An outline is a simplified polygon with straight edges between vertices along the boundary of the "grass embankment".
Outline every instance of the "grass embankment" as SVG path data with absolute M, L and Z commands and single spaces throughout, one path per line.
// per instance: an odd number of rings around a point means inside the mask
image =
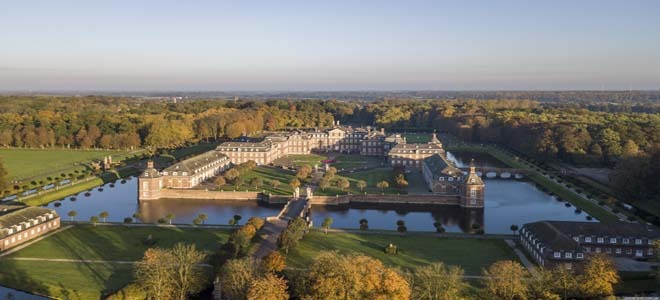
M 191 243 L 210 254 L 228 239 L 229 231 L 220 229 L 190 229 L 150 227 L 99 226 L 83 225 L 60 232 L 10 255 L 6 258 L 0 259 L 0 284 L 7 286 L 57 298 L 68 299 L 99 299 L 101 295 L 120 288 L 133 280 L 132 264 L 113 263 L 109 261 L 138 261 L 149 246 L 145 241 L 150 234 L 155 247 L 169 248 L 178 242 Z M 11 258 L 28 258 L 52 259 L 103 260 L 108 262 L 83 263 L 79 262 L 29 261 L 12 260 Z
M 335 162 L 330 164 L 338 170 L 346 169 L 365 168 L 365 167 L 369 168 L 378 167 L 382 166 L 385 160 L 381 158 L 372 156 L 354 155 L 339 155 L 335 158 Z
M 58 176 L 62 173 L 69 173 L 75 170 L 83 170 L 93 160 L 100 160 L 106 156 L 111 155 L 114 161 L 118 161 L 129 155 L 135 155 L 135 152 L 104 150 L 83 150 L 61 149 L 0 149 L 0 157 L 2 157 L 10 177 L 14 180 L 19 180 L 29 178 L 45 178 L 52 175 L 54 177 Z
M 449 147 L 448 151 L 460 151 L 484 153 L 489 154 L 512 168 L 523 169 L 527 170 L 529 173 L 528 177 L 535 182 L 546 188 L 550 192 L 580 208 L 603 223 L 608 223 L 617 222 L 618 218 L 598 205 L 579 196 L 569 190 L 547 178 L 535 170 L 529 167 L 515 157 L 496 148 L 484 146 L 460 146 L 456 147 Z
M 311 230 L 296 248 L 292 249 L 287 256 L 287 265 L 296 268 L 306 268 L 321 251 L 336 250 L 342 253 L 353 252 L 373 257 L 380 260 L 386 265 L 406 269 L 434 262 L 443 262 L 448 265 L 457 265 L 462 267 L 468 275 L 480 275 L 482 269 L 499 260 L 518 260 L 518 258 L 503 240 L 491 239 L 442 238 L 427 236 L 406 236 L 375 234 L 331 233 L 327 235 L 318 230 Z M 384 248 L 391 243 L 398 247 L 399 253 L 395 255 L 384 254 Z

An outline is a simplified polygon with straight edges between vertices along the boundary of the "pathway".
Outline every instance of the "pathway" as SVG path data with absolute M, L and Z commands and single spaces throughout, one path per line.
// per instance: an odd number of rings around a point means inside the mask
M 506 239 L 505 241 L 507 244 L 514 252 L 518 257 L 520 261 L 527 269 L 533 277 L 538 277 L 539 273 L 537 272 L 536 267 L 524 254 L 516 245 L 514 241 L 510 239 Z
M 287 222 L 279 218 L 273 217 L 269 217 L 260 232 L 263 238 L 261 242 L 257 246 L 255 252 L 252 254 L 254 258 L 260 259 L 274 251 L 277 250 L 277 241 L 281 233 L 283 232 L 287 225 Z
M 66 230 L 72 227 L 72 225 L 67 225 L 51 232 L 45 235 L 43 235 L 26 243 L 20 245 L 0 254 L 0 257 L 6 256 L 10 254 L 20 250 L 31 245 L 48 237 L 52 235 Z
M 4 258 L 5 260 L 28 261 L 34 261 L 57 262 L 81 263 L 101 263 L 124 264 L 134 264 L 139 262 L 137 261 L 133 261 L 111 260 L 101 260 L 79 259 L 72 259 L 50 258 L 44 258 L 22 257 L 18 257 L 14 258 L 10 257 L 11 258 Z M 210 264 L 203 263 L 198 266 L 207 267 L 212 267 L 212 265 Z

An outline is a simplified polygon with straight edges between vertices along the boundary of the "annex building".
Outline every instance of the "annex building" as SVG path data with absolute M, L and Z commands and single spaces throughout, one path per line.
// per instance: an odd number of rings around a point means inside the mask
M 0 205 L 0 252 L 1 252 L 24 243 L 38 237 L 43 235 L 60 227 L 60 218 L 55 211 L 47 208 L 16 205 Z
M 644 258 L 654 257 L 653 248 L 653 241 L 660 239 L 660 232 L 657 228 L 643 224 L 622 222 L 614 224 L 606 224 L 595 222 L 557 221 L 540 221 L 523 225 L 520 231 L 520 241 L 523 247 L 538 264 L 547 268 L 562 266 L 569 268 L 579 268 L 588 256 L 594 253 L 602 253 L 615 257 Z

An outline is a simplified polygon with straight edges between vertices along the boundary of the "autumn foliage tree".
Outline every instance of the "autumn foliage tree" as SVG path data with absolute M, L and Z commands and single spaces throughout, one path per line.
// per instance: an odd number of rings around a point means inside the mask
M 526 271 L 520 263 L 509 260 L 505 260 L 501 261 L 497 261 L 483 271 L 483 276 L 486 277 L 483 292 L 488 298 L 494 300 L 527 299 L 528 291 L 528 287 L 525 281 L 525 277 Z
M 286 266 L 286 261 L 285 257 L 281 255 L 278 251 L 274 251 L 262 258 L 262 266 L 265 271 L 273 273 L 278 273 L 282 271 Z
M 614 285 L 620 281 L 620 278 L 616 270 L 614 263 L 611 258 L 603 254 L 594 254 L 589 256 L 584 266 L 584 270 L 579 278 L 579 289 L 584 297 L 593 297 L 595 298 L 613 295 L 614 291 Z

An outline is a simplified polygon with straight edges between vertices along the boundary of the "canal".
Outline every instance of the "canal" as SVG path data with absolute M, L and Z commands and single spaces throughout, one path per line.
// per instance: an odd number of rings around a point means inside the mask
M 367 219 L 371 229 L 395 230 L 397 220 L 404 220 L 408 230 L 435 231 L 434 222 L 440 222 L 448 232 L 471 232 L 477 227 L 482 228 L 485 233 L 509 233 L 511 224 L 521 225 L 525 223 L 541 220 L 562 220 L 583 221 L 587 219 L 587 215 L 545 193 L 529 182 L 510 179 L 486 179 L 485 209 L 466 210 L 450 206 L 378 206 L 352 205 L 339 207 L 321 206 L 313 206 L 312 217 L 315 225 L 319 226 L 327 216 L 333 218 L 335 228 L 359 228 L 360 219 Z M 86 220 L 104 211 L 109 213 L 108 221 L 119 222 L 139 211 L 141 216 L 141 222 L 155 222 L 169 214 L 174 214 L 173 223 L 190 224 L 201 212 L 208 216 L 207 224 L 226 224 L 235 215 L 242 215 L 243 221 L 252 216 L 264 217 L 277 215 L 281 207 L 262 204 L 255 201 L 232 201 L 165 199 L 137 204 L 137 178 L 133 177 L 129 179 L 104 186 L 48 204 L 47 207 L 55 209 L 63 219 L 68 219 L 67 213 L 73 210 L 77 212 L 76 220 Z M 501 162 L 486 154 L 456 152 L 447 154 L 448 159 L 452 160 L 460 167 L 467 166 L 473 157 L 478 167 L 506 167 Z

